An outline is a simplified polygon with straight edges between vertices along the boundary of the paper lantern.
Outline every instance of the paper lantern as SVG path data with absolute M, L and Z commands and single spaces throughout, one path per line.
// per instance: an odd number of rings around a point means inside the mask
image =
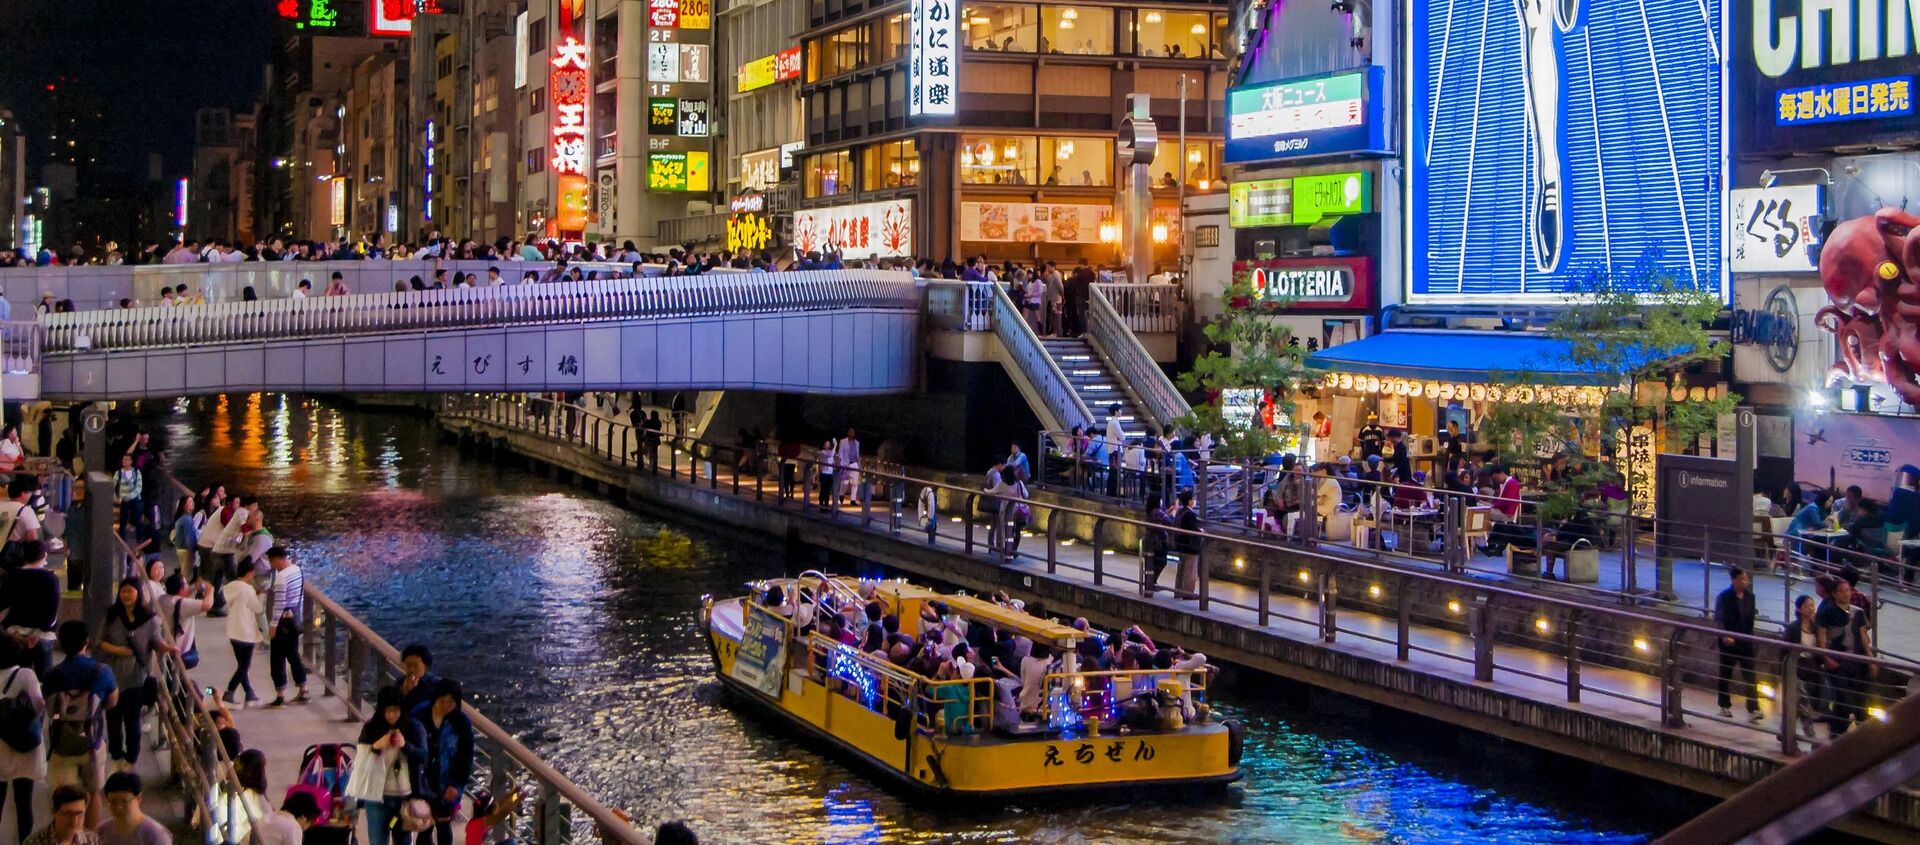
M 1342 373 L 1338 375 L 1338 387 L 1341 389 L 1352 389 L 1354 385 L 1354 379 L 1352 375 L 1347 373 Z
M 1438 398 L 1444 401 L 1452 400 L 1455 396 L 1455 385 L 1451 384 L 1444 384 L 1439 386 Z
M 1482 384 L 1472 384 L 1469 389 L 1469 398 L 1473 401 L 1485 401 L 1487 398 L 1487 392 L 1486 385 Z
M 1707 391 L 1704 387 L 1694 386 L 1688 392 L 1688 398 L 1694 402 L 1702 402 L 1706 400 L 1707 396 Z

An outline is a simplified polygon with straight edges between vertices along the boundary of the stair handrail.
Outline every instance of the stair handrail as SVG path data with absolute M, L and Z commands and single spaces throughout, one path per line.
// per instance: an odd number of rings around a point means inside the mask
M 1024 379 L 1052 419 L 1042 421 L 1048 428 L 1069 429 L 1075 425 L 1092 426 L 1093 417 L 1040 339 L 1001 286 L 991 283 L 993 300 L 992 321 L 993 329 L 1008 357 L 1008 369 Z
M 1143 413 L 1151 416 L 1158 427 L 1167 428 L 1176 420 L 1191 414 L 1192 408 L 1175 386 L 1120 317 L 1103 291 L 1094 285 L 1089 301 L 1088 336 L 1107 360 L 1123 387 L 1134 394 Z

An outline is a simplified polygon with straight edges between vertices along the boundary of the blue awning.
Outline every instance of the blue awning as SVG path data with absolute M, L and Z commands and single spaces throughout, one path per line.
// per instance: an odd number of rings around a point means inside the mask
M 1312 354 L 1306 362 L 1309 367 L 1326 371 L 1449 382 L 1486 383 L 1498 376 L 1508 379 L 1521 378 L 1533 384 L 1600 385 L 1611 380 L 1571 360 L 1571 342 L 1537 333 L 1480 332 L 1455 330 L 1400 330 L 1346 343 Z

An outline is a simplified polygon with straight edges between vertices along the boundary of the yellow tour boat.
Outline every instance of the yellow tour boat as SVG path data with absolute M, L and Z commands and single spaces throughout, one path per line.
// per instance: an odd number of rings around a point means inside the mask
M 1243 734 L 1237 723 L 1212 719 L 1206 696 L 1207 670 L 1186 667 L 1123 671 L 1081 671 L 1081 645 L 1091 634 L 976 597 L 940 594 L 899 580 L 867 581 L 808 572 L 798 578 L 755 582 L 753 595 L 704 602 L 701 620 L 721 682 L 741 701 L 919 794 L 1008 797 L 1115 788 L 1222 785 L 1238 779 Z M 824 633 L 840 626 L 829 614 L 865 627 L 874 616 L 898 619 L 898 634 L 944 656 L 969 630 L 975 643 L 1030 641 L 1032 655 L 1058 655 L 1051 665 L 1027 663 L 1042 689 L 1031 691 L 989 657 L 967 678 L 947 659 L 931 677 Z

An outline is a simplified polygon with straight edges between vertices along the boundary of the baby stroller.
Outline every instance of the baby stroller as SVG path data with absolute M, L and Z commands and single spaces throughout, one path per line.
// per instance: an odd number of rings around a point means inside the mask
M 355 841 L 353 802 L 344 795 L 350 775 L 355 747 L 347 744 L 326 743 L 309 746 L 303 754 L 298 782 L 288 788 L 287 795 L 306 793 L 314 799 L 320 810 L 320 819 L 304 834 L 304 845 L 352 845 Z

